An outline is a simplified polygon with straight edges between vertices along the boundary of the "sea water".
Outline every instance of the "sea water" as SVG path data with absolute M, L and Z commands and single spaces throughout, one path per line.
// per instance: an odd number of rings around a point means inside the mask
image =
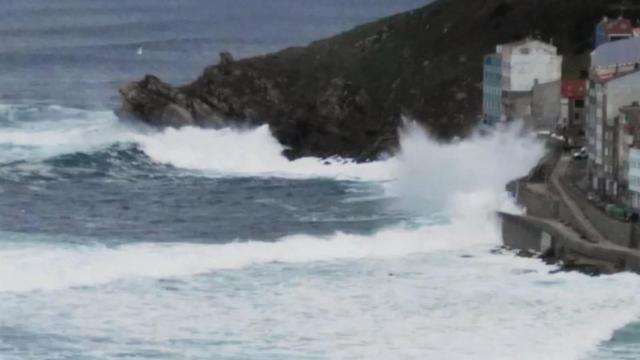
M 640 357 L 640 320 L 639 278 L 631 273 L 593 278 L 576 273 L 555 273 L 555 267 L 499 250 L 500 230 L 495 210 L 519 212 L 503 190 L 506 182 L 527 172 L 543 154 L 542 144 L 517 128 L 447 144 L 437 142 L 408 118 L 401 131 L 401 153 L 375 162 L 360 165 L 343 159 L 286 159 L 268 127 L 210 130 L 187 128 L 161 131 L 119 123 L 111 110 L 117 105 L 116 86 L 150 71 L 176 82 L 187 82 L 224 49 L 247 56 L 309 41 L 348 29 L 357 23 L 421 5 L 422 1 L 269 1 L 182 1 L 162 4 L 156 1 L 117 2 L 69 0 L 51 1 L 6 1 L 0 4 L 0 94 L 0 359 L 527 359 L 589 360 L 636 359 Z

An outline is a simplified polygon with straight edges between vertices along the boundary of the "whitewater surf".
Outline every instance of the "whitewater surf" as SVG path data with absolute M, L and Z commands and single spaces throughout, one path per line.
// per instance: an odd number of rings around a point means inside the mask
M 366 164 L 309 158 L 288 161 L 267 127 L 216 130 L 190 128 L 162 130 L 134 128 L 119 122 L 112 113 L 43 105 L 4 106 L 0 112 L 0 260 L 0 352 L 5 359 L 46 356 L 104 358 L 127 356 L 141 358 L 208 358 L 213 352 L 221 358 L 299 358 L 513 359 L 587 359 L 613 359 L 614 354 L 633 351 L 635 344 L 617 340 L 623 333 L 635 332 L 640 306 L 634 290 L 639 284 L 635 276 L 625 274 L 596 278 L 570 273 L 550 274 L 555 268 L 499 251 L 500 233 L 496 210 L 519 212 L 503 189 L 506 182 L 527 172 L 543 154 L 542 144 L 517 128 L 446 144 L 431 139 L 422 128 L 408 121 L 401 133 L 401 150 L 395 157 Z

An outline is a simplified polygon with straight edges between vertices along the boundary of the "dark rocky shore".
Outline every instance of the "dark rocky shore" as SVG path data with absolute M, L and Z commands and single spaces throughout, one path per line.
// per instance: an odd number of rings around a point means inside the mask
M 306 47 L 290 48 L 273 54 L 235 61 L 230 53 L 222 53 L 218 64 L 206 68 L 201 76 L 190 84 L 174 87 L 151 75 L 122 87 L 123 106 L 118 112 L 122 118 L 134 118 L 159 127 L 192 125 L 205 127 L 242 126 L 268 123 L 275 137 L 288 148 L 286 155 L 292 158 L 307 156 L 327 157 L 337 155 L 365 161 L 397 147 L 397 130 L 403 115 L 417 120 L 437 136 L 444 139 L 467 134 L 476 125 L 481 103 L 482 60 L 484 54 L 492 52 L 496 44 L 533 36 L 554 42 L 565 57 L 565 74 L 576 77 L 586 73 L 593 26 L 604 14 L 613 15 L 620 12 L 604 0 L 439 0 L 431 5 L 364 25 L 329 39 L 315 42 Z

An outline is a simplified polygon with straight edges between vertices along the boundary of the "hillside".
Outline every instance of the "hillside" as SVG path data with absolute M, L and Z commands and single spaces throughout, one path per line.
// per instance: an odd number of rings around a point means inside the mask
M 484 54 L 492 52 L 496 45 L 530 36 L 553 42 L 565 57 L 565 72 L 569 78 L 586 74 L 594 26 L 604 15 L 618 16 L 621 12 L 617 1 L 577 0 L 439 0 L 431 5 L 364 25 L 331 38 L 315 42 L 306 47 L 291 48 L 269 55 L 234 61 L 230 53 L 221 54 L 221 63 L 208 67 L 194 83 L 174 88 L 151 75 L 122 87 L 123 105 L 119 114 L 123 117 L 133 117 L 158 126 L 224 126 L 232 124 L 269 124 L 275 136 L 288 148 L 289 157 L 337 155 L 365 160 L 394 149 L 397 143 L 397 130 L 402 114 L 417 120 L 442 139 L 467 134 L 476 123 L 481 104 L 482 59 Z M 640 12 L 634 2 L 627 1 L 626 15 L 632 18 L 640 17 Z

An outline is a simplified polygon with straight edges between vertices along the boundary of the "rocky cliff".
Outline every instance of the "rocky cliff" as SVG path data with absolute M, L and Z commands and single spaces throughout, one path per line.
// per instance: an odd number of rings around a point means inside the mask
M 151 75 L 121 87 L 123 102 L 120 117 L 135 118 L 157 126 L 190 126 L 216 127 L 239 124 L 254 125 L 268 123 L 277 139 L 288 148 L 289 157 L 337 155 L 366 161 L 397 146 L 397 129 L 403 115 L 417 120 L 438 136 L 444 138 L 467 134 L 476 123 L 481 107 L 482 62 L 484 54 L 493 52 L 495 45 L 531 36 L 554 42 L 565 57 L 565 77 L 578 77 L 586 73 L 594 25 L 605 15 L 616 16 L 622 11 L 628 16 L 637 16 L 638 8 L 627 1 L 627 10 L 621 10 L 617 1 L 586 0 L 439 0 L 431 5 L 364 25 L 329 39 L 315 42 L 306 47 L 290 48 L 273 54 L 235 61 L 230 53 L 221 54 L 219 63 L 205 69 L 202 75 L 191 84 L 174 87 Z

